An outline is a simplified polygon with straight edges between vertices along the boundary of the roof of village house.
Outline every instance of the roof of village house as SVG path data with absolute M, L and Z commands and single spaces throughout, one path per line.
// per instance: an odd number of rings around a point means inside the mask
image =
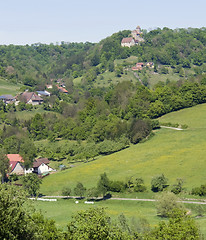
M 26 101 L 27 102 L 31 99 L 33 101 L 42 101 L 44 100 L 35 93 L 33 92 L 25 92 L 21 94 L 21 98 L 22 96 Z
M 123 38 L 122 41 L 122 43 L 129 43 L 133 41 L 134 39 L 131 37 L 126 37 L 128 38 Z
M 10 166 L 10 172 L 12 172 L 16 166 L 19 162 L 20 161 L 11 161 L 9 162 Z
M 39 94 L 45 96 L 50 96 L 50 93 L 46 91 L 35 91 Z
M 7 156 L 9 160 L 9 162 L 24 162 L 23 158 L 18 154 L 7 154 Z
M 0 100 L 10 100 L 11 101 L 15 99 L 12 95 L 1 95 L 0 98 Z
M 38 158 L 40 159 L 36 159 L 33 163 L 33 166 L 34 168 L 38 167 L 43 163 L 47 165 L 47 163 L 48 165 L 50 161 L 46 158 Z
M 57 87 L 59 90 L 60 91 L 64 93 L 68 93 L 68 92 L 65 88 L 57 86 Z

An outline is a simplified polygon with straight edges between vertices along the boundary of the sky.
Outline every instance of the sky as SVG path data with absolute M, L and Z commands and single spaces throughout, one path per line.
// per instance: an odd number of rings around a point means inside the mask
M 106 0 L 102 1 L 92 0 L 39 0 L 5 0 L 1 2 L 0 13 L 0 44 L 8 44 L 22 45 L 38 43 L 61 43 L 61 41 L 68 42 L 98 42 L 116 32 L 123 30 L 134 30 L 138 24 L 143 29 L 151 30 L 158 27 L 162 28 L 167 27 L 174 29 L 179 28 L 189 28 L 187 27 L 197 28 L 206 27 L 206 13 L 205 15 L 206 4 L 206 0 L 175 0 L 171 1 L 163 0 L 146 0 L 148 1 L 132 0 L 128 1 L 124 0 Z

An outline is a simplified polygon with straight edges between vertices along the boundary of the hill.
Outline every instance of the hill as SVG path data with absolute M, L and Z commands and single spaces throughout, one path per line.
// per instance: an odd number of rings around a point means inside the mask
M 14 96 L 18 93 L 20 92 L 20 87 L 22 87 L 22 85 L 18 83 L 19 84 L 13 83 L 11 82 L 2 78 L 0 78 L 0 95 L 4 95 L 9 94 L 13 96 Z
M 133 146 L 120 152 L 115 153 L 108 156 L 102 157 L 95 161 L 86 164 L 82 164 L 73 168 L 60 172 L 58 172 L 44 179 L 41 188 L 41 192 L 48 195 L 55 194 L 61 194 L 61 191 L 64 186 L 74 187 L 79 180 L 87 187 L 91 187 L 95 186 L 100 174 L 104 172 L 113 180 L 123 180 L 127 177 L 134 176 L 143 177 L 148 188 L 150 188 L 150 182 L 153 176 L 163 173 L 169 180 L 169 184 L 174 184 L 176 178 L 183 178 L 185 182 L 185 187 L 189 190 L 194 187 L 206 182 L 205 171 L 205 167 L 206 145 L 205 141 L 206 127 L 206 104 L 202 104 L 191 108 L 182 110 L 168 114 L 160 118 L 160 122 L 169 122 L 182 124 L 186 124 L 189 126 L 187 130 L 177 131 L 170 129 L 161 129 L 156 131 L 154 137 L 147 141 Z
M 44 87 L 46 83 L 54 82 L 61 78 L 65 82 L 69 79 L 74 82 L 78 82 L 81 87 L 89 89 L 93 86 L 97 87 L 103 84 L 98 84 L 99 80 L 104 81 L 101 76 L 104 72 L 109 72 L 121 75 L 120 67 L 131 63 L 131 61 L 123 61 L 129 57 L 135 57 L 138 62 L 154 62 L 156 68 L 160 73 L 167 74 L 167 70 L 165 71 L 164 66 L 168 67 L 183 77 L 190 77 L 205 73 L 206 51 L 205 45 L 206 41 L 206 32 L 205 28 L 197 29 L 187 28 L 189 29 L 178 29 L 174 30 L 167 28 L 159 29 L 148 32 L 143 30 L 145 42 L 130 48 L 126 47 L 121 47 L 121 40 L 132 33 L 128 30 L 121 31 L 95 44 L 91 43 L 71 43 L 63 42 L 57 45 L 51 44 L 49 45 L 41 43 L 23 46 L 17 46 L 13 45 L 5 46 L 0 46 L 1 59 L 0 64 L 0 76 L 4 77 L 11 81 L 19 82 L 36 89 Z M 149 77 L 145 76 L 149 85 L 151 82 Z M 106 85 L 108 85 L 108 80 L 105 76 Z M 97 79 L 100 74 L 101 79 Z

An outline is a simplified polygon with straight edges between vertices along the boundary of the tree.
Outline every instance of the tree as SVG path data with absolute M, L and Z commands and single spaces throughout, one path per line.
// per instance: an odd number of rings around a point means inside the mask
M 157 214 L 161 216 L 162 217 L 169 217 L 170 213 L 175 209 L 184 209 L 183 205 L 179 202 L 177 197 L 174 193 L 168 192 L 164 192 L 158 196 L 158 199 L 156 207 L 157 207 Z
M 9 170 L 9 160 L 6 155 L 4 151 L 1 149 L 0 150 L 0 171 L 2 180 L 2 184 L 3 183 L 6 177 L 6 175 Z
M 28 192 L 30 196 L 35 196 L 37 195 L 39 188 L 40 190 L 40 185 L 42 182 L 42 181 L 38 176 L 37 174 L 31 173 L 32 174 L 27 174 L 27 175 L 23 177 L 22 182 L 23 186 Z
M 25 191 L 20 187 L 8 184 L 1 184 L 0 187 L 0 239 L 26 240 L 30 239 L 31 240 L 60 240 L 65 239 L 64 234 L 59 231 L 55 226 L 54 221 L 45 219 L 41 213 L 36 212 L 34 208 L 31 206 L 31 202 L 27 199 Z
M 67 187 L 64 187 L 62 190 L 62 195 L 65 196 L 69 196 L 71 193 L 71 188 Z
M 81 199 L 83 197 L 86 191 L 86 189 L 81 182 L 78 182 L 75 188 L 74 189 L 74 193 L 75 195 L 80 197 Z
M 151 240 L 161 239 L 168 240 L 172 240 L 170 239 L 177 240 L 197 240 L 201 239 L 200 233 L 198 228 L 195 222 L 190 216 L 186 215 L 186 212 L 179 209 L 175 209 L 170 213 L 170 218 L 168 223 L 164 222 L 160 222 L 158 227 L 151 231 L 150 234 L 144 239 Z
M 132 239 L 128 234 L 122 232 L 118 227 L 111 223 L 111 219 L 106 214 L 103 208 L 92 208 L 90 209 L 85 211 L 81 211 L 72 217 L 72 221 L 68 224 L 68 232 L 69 234 L 68 239 L 75 240 L 81 240 L 85 239 L 92 240 L 104 240 L 102 239 L 115 240 L 120 239 L 124 240 L 129 239 L 127 240 Z
M 177 179 L 176 181 L 178 182 L 172 186 L 171 192 L 173 192 L 175 194 L 180 194 L 178 193 L 182 192 L 183 188 L 183 179 Z
M 142 192 L 146 191 L 146 186 L 144 184 L 144 180 L 141 178 L 136 178 L 134 184 L 135 184 L 134 187 L 134 191 L 137 192 Z
M 151 185 L 151 190 L 154 192 L 164 191 L 162 190 L 168 186 L 167 184 L 168 180 L 169 179 L 165 178 L 164 174 L 162 174 L 158 176 L 152 178 Z
M 100 175 L 100 178 L 97 184 L 97 186 L 98 192 L 102 194 L 103 196 L 104 197 L 107 192 L 108 191 L 110 186 L 110 182 L 106 174 L 107 173 L 104 173 Z

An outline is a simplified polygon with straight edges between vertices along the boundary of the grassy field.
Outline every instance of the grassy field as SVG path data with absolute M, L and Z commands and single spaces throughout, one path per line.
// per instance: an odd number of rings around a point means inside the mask
M 9 82 L 8 81 L 1 78 L 0 79 L 0 95 L 4 95 L 9 94 L 13 96 L 15 96 L 18 92 L 19 94 L 19 90 L 22 85 L 20 84 L 16 84 Z
M 84 200 L 79 201 L 79 204 L 75 204 L 75 199 L 61 199 L 54 202 L 49 202 L 35 201 L 35 207 L 39 210 L 41 210 L 44 215 L 48 218 L 56 221 L 58 227 L 61 227 L 65 228 L 68 222 L 72 219 L 72 215 L 81 210 L 86 210 L 92 207 L 96 208 L 97 207 L 104 207 L 108 215 L 113 219 L 115 219 L 122 213 L 131 221 L 132 218 L 135 218 L 137 220 L 140 218 L 145 218 L 151 225 L 153 227 L 159 222 L 161 218 L 156 215 L 155 203 L 151 202 L 146 202 L 124 201 L 110 200 L 95 202 L 93 205 L 84 203 Z
M 74 187 L 78 181 L 81 181 L 87 188 L 95 186 L 99 178 L 99 175 L 105 171 L 110 179 L 121 180 L 125 180 L 126 177 L 135 176 L 143 177 L 149 190 L 152 177 L 162 173 L 169 179 L 169 184 L 174 184 L 177 177 L 178 178 L 183 178 L 185 183 L 185 187 L 189 190 L 193 187 L 206 183 L 206 177 L 205 173 L 206 161 L 206 104 L 202 104 L 191 108 L 171 113 L 160 118 L 160 121 L 165 122 L 170 122 L 183 124 L 187 124 L 189 127 L 187 130 L 177 131 L 170 129 L 161 129 L 156 131 L 155 136 L 146 142 L 131 146 L 131 147 L 120 152 L 115 153 L 108 156 L 101 157 L 97 160 L 79 165 L 73 168 L 58 172 L 45 178 L 41 187 L 41 192 L 47 195 L 61 195 L 61 191 L 64 186 Z
M 75 199 L 59 199 L 55 202 L 49 202 L 35 201 L 34 204 L 35 208 L 41 211 L 44 216 L 50 219 L 54 219 L 56 223 L 57 227 L 61 228 L 65 230 L 68 223 L 72 218 L 72 215 L 79 211 L 83 210 L 87 210 L 90 208 L 103 207 L 108 215 L 115 221 L 122 212 L 128 220 L 128 224 L 134 224 L 139 228 L 139 222 L 144 219 L 144 221 L 148 222 L 151 228 L 154 228 L 160 221 L 165 220 L 157 216 L 156 208 L 154 202 L 123 201 L 113 200 L 109 200 L 96 202 L 95 201 L 93 205 L 89 204 L 89 205 L 84 203 L 84 200 L 79 201 L 79 203 L 75 205 Z M 196 206 L 191 204 L 186 204 L 186 208 L 192 210 L 192 216 L 200 227 L 202 233 L 206 236 L 206 216 L 199 218 L 195 218 L 196 214 L 194 210 Z M 206 206 L 204 206 L 205 211 L 206 210 Z
M 35 108 L 31 110 L 33 111 L 22 111 L 20 112 L 18 111 L 14 113 L 16 118 L 20 120 L 28 120 L 33 117 L 36 116 L 34 115 L 38 113 L 40 114 L 47 113 L 49 112 L 44 110 L 42 105 L 38 105 L 34 107 Z

